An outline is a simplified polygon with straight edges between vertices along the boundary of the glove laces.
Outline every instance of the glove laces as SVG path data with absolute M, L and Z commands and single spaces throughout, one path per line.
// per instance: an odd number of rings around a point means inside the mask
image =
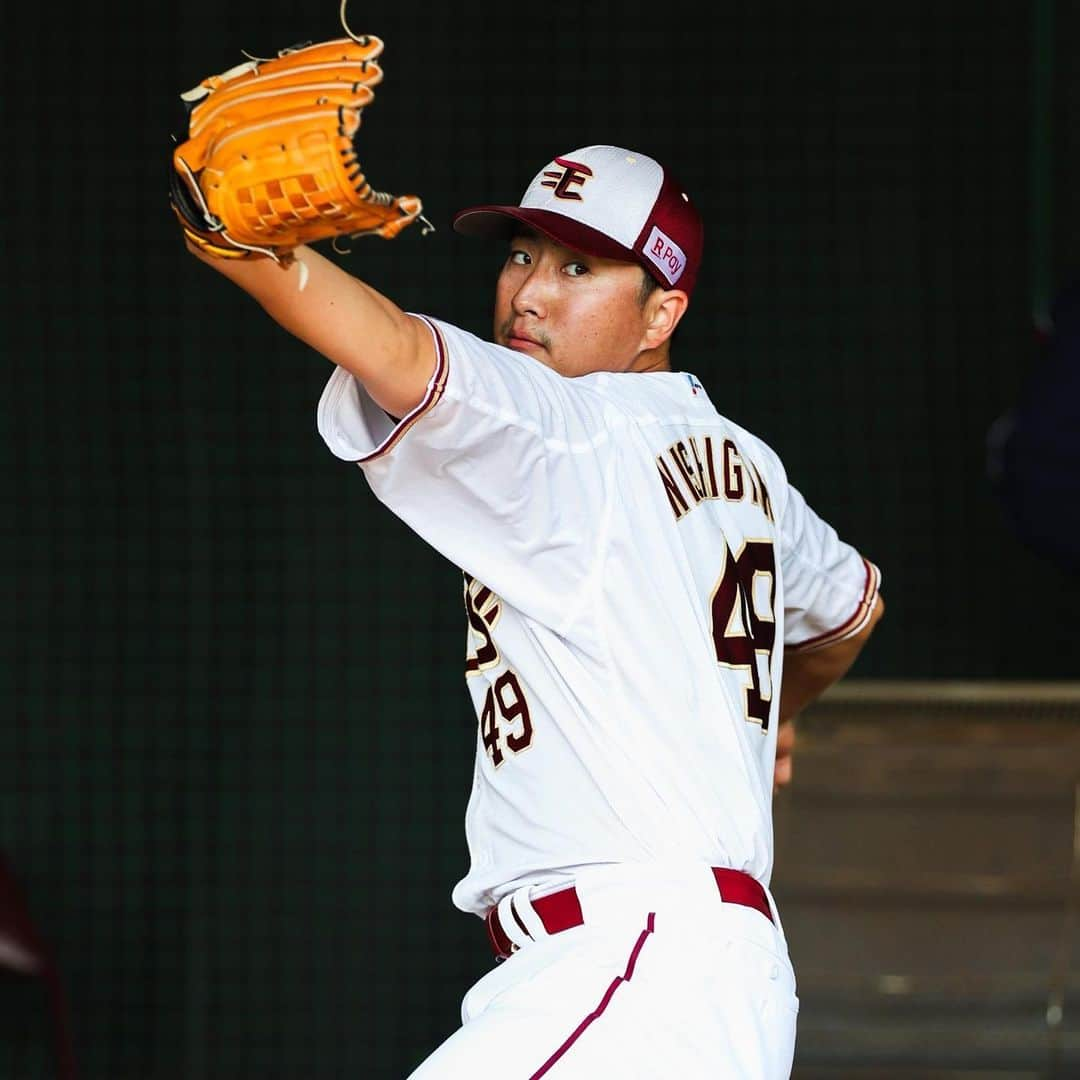
M 359 35 L 352 31 L 347 22 L 346 17 L 347 0 L 341 0 L 339 15 L 340 21 L 344 30 L 348 37 L 363 47 L 370 45 L 370 35 Z M 308 41 L 281 49 L 278 53 L 279 58 L 309 46 L 313 43 Z M 265 62 L 271 58 L 258 57 L 242 49 L 241 53 L 250 61 L 258 63 Z
M 370 37 L 367 35 L 356 35 L 350 28 L 347 23 L 345 14 L 347 5 L 347 0 L 341 0 L 340 11 L 340 20 L 345 33 L 353 40 L 362 46 L 367 46 L 370 42 Z

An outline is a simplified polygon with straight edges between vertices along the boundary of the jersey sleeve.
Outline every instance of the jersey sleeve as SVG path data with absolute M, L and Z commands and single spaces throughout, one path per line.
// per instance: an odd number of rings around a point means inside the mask
M 530 357 L 492 344 L 448 324 L 425 318 L 436 343 L 437 363 L 422 403 L 398 422 L 382 411 L 355 377 L 339 366 L 328 381 L 318 404 L 317 428 L 335 456 L 358 464 L 376 497 L 441 554 L 525 613 L 557 629 L 573 612 L 592 571 L 609 489 L 610 450 L 603 400 L 581 380 L 565 378 Z
M 868 623 L 881 583 L 881 571 L 854 548 L 840 539 L 835 529 L 817 515 L 797 489 L 788 484 L 781 522 L 781 560 L 785 616 L 784 645 L 790 651 L 811 651 L 829 646 L 857 634 Z

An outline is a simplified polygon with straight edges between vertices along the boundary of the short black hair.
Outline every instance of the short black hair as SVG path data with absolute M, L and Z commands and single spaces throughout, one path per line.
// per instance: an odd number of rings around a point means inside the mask
M 649 271 L 642 268 L 643 277 L 638 296 L 639 306 L 643 309 L 651 295 L 661 287 Z

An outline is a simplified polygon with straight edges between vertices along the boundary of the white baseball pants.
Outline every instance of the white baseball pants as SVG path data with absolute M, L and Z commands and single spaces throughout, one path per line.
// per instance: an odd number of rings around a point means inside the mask
M 798 1007 L 795 979 L 773 901 L 773 922 L 754 909 L 723 902 L 708 867 L 661 868 L 622 864 L 585 870 L 574 879 L 585 924 L 549 936 L 530 907 L 528 886 L 514 894 L 516 918 L 503 923 L 519 950 L 475 983 L 462 1001 L 462 1026 L 412 1073 L 409 1080 L 763 1080 L 788 1080 L 792 1067 Z

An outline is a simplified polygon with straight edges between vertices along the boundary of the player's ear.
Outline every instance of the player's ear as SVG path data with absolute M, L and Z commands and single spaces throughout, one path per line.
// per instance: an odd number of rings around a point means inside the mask
M 645 310 L 645 336 L 646 348 L 655 348 L 670 338 L 687 309 L 689 301 L 687 294 L 681 290 L 656 290 L 648 299 Z

